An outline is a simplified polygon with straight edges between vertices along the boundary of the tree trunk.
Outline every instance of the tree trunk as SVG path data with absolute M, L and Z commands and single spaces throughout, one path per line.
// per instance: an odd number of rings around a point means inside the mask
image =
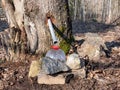
M 81 19 L 84 23 L 85 19 L 85 1 L 83 0 L 81 0 Z
M 106 21 L 106 0 L 103 1 L 103 5 L 102 10 L 103 8 L 102 13 L 102 22 L 105 23 Z
M 18 3 L 21 8 L 19 10 L 15 4 L 15 2 L 11 0 L 1 0 L 2 2 L 2 6 L 6 14 L 7 20 L 8 20 L 9 28 L 5 30 L 5 31 L 0 34 L 2 43 L 2 45 L 6 51 L 7 55 L 7 59 L 10 60 L 20 59 L 19 57 L 20 53 L 25 54 L 26 48 L 26 35 L 23 24 L 22 21 L 23 23 L 23 9 L 21 9 L 22 7 L 21 5 L 23 4 L 23 0 L 19 1 L 20 0 L 15 0 L 19 2 Z M 18 16 L 17 14 L 18 12 Z
M 107 5 L 106 10 L 106 22 L 104 23 L 109 24 L 111 20 L 111 0 L 107 0 L 106 5 L 107 3 L 106 7 Z
M 68 0 L 2 0 L 2 4 L 4 9 L 5 10 L 9 25 L 10 29 L 10 31 L 14 32 L 14 29 L 17 30 L 14 34 L 10 34 L 11 36 L 15 36 L 13 41 L 12 42 L 13 46 L 12 46 L 10 41 L 10 46 L 12 49 L 11 51 L 15 54 L 10 56 L 14 57 L 17 52 L 24 54 L 26 53 L 37 54 L 40 56 L 42 56 L 49 50 L 52 43 L 51 37 L 47 23 L 47 17 L 51 17 L 50 18 L 52 21 L 57 35 L 59 39 L 59 44 L 62 50 L 63 49 L 66 53 L 70 49 L 71 35 L 71 24 L 69 16 L 68 4 Z M 10 55 L 10 51 L 9 49 L 8 52 Z M 11 41 L 13 38 L 10 38 Z M 19 57 L 19 56 L 20 55 L 16 56 Z M 16 45 L 13 44 L 15 43 Z M 17 47 L 15 48 L 12 47 Z M 16 39 L 16 43 L 15 41 Z
M 78 19 L 77 18 L 77 14 L 78 6 L 78 0 L 75 0 L 74 13 L 74 20 Z

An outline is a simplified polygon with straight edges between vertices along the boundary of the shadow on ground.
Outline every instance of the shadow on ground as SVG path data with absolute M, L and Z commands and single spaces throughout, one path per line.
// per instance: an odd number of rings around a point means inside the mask
M 113 28 L 117 25 L 107 24 L 102 23 L 95 21 L 93 21 L 83 22 L 79 20 L 76 20 L 72 22 L 73 33 L 74 35 L 78 34 L 82 34 L 90 32 L 93 33 L 104 33 L 110 30 L 112 30 L 112 28 Z
M 7 21 L 3 20 L 0 20 L 0 32 L 3 31 L 3 30 L 8 28 L 9 27 Z

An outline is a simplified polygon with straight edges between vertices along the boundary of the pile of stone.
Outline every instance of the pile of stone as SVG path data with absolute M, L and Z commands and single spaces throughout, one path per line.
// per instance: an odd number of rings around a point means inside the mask
M 63 62 L 59 60 L 55 60 L 49 57 L 45 57 L 38 61 L 32 61 L 30 68 L 29 75 L 29 77 L 33 77 L 37 76 L 38 78 L 38 80 L 37 80 L 39 84 L 64 84 L 69 82 L 74 76 L 78 76 L 82 78 L 85 78 L 86 76 L 84 61 L 80 59 L 78 54 L 73 53 L 73 54 L 68 55 L 66 60 L 67 61 Z
M 100 57 L 105 55 L 106 53 L 103 51 L 108 49 L 107 48 L 104 42 L 105 42 L 103 38 L 97 34 L 95 33 L 86 33 L 85 36 L 84 40 L 85 40 L 82 45 L 77 48 L 77 51 L 80 56 L 84 58 L 86 55 L 89 59 L 90 60 L 97 61 L 101 58 Z
M 79 34 L 74 36 L 76 41 L 84 40 L 84 41 L 80 46 L 79 44 L 77 48 L 77 52 L 82 58 L 86 57 L 90 60 L 94 61 L 95 62 L 99 62 L 102 56 L 103 57 L 110 57 L 111 52 L 114 51 L 118 52 L 119 55 L 120 49 L 119 50 L 120 46 L 119 44 L 120 42 L 120 26 L 115 26 L 117 27 L 109 28 L 105 31 L 101 33 L 94 33 L 88 32 L 83 34 Z

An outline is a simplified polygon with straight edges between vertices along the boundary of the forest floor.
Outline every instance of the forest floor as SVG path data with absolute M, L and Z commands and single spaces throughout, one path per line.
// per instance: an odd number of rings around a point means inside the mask
M 94 62 L 87 60 L 85 61 L 86 73 L 86 78 L 82 78 L 76 77 L 72 79 L 71 80 L 70 82 L 63 85 L 49 85 L 41 84 L 41 85 L 37 83 L 37 78 L 28 78 L 28 74 L 31 60 L 27 59 L 19 62 L 12 62 L 8 61 L 4 62 L 0 62 L 0 90 L 120 90 L 120 53 L 112 52 L 109 58 L 107 57 L 102 57 L 97 61 L 102 61 L 102 63 L 100 62 Z M 84 35 L 84 33 L 88 32 L 97 33 L 101 33 L 105 31 L 106 27 L 108 27 L 108 25 L 106 25 L 98 23 L 97 24 L 91 23 L 86 23 L 88 24 L 83 23 L 75 24 L 75 25 L 79 25 L 79 27 L 77 26 L 73 26 L 73 28 L 76 27 L 78 28 L 72 32 L 74 33 L 72 34 L 80 36 Z M 5 26 L 3 26 L 3 22 L 0 23 L 2 23 L 2 27 L 0 24 L 0 28 L 3 27 L 5 28 Z M 90 27 L 94 28 L 92 32 L 91 30 Z M 2 53 L 2 49 L 0 48 L 1 51 L 0 54 Z M 82 24 L 82 28 L 80 27 Z M 88 28 L 90 29 L 87 29 Z M 99 32 L 98 31 L 99 29 Z
M 71 80 L 70 82 L 63 85 L 49 85 L 41 84 L 41 85 L 37 83 L 37 78 L 28 78 L 28 74 L 30 63 L 30 61 L 28 60 L 23 61 L 19 62 L 8 62 L 10 61 L 0 64 L 0 90 L 2 90 L 2 88 L 4 88 L 3 90 L 120 90 L 120 56 L 116 56 L 115 52 L 110 58 L 103 57 L 102 56 L 100 60 L 104 61 L 104 63 L 98 63 L 87 61 L 86 62 L 87 77 L 86 78 L 82 78 L 76 77 L 72 79 Z

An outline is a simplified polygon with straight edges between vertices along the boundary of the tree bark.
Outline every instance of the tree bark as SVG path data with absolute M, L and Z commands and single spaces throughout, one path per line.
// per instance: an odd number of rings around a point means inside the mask
M 62 49 L 65 49 L 62 46 L 68 43 L 66 43 L 66 41 L 62 40 L 64 39 L 60 37 L 60 36 L 59 34 L 60 34 L 62 33 L 63 35 L 61 35 L 63 37 L 65 34 L 65 38 L 66 37 L 70 38 L 71 30 L 71 24 L 69 20 L 68 7 L 68 1 L 66 0 L 45 0 L 47 1 L 41 0 L 26 0 L 25 3 L 25 21 L 24 21 L 26 28 L 28 28 L 30 24 L 31 30 L 31 32 L 33 28 L 35 30 L 33 30 L 35 37 L 36 35 L 36 39 L 39 39 L 35 42 L 37 43 L 33 46 L 35 46 L 33 50 L 33 53 L 36 48 L 37 53 L 44 53 L 49 49 L 51 44 L 52 44 L 51 42 L 51 38 L 47 24 L 47 16 L 51 18 L 54 25 L 55 30 L 58 30 L 58 32 L 61 32 L 61 33 L 59 33 L 58 35 L 60 42 L 59 43 Z M 28 39 L 30 44 L 33 41 L 29 38 Z M 28 31 L 25 32 L 29 33 L 29 30 L 30 29 L 25 29 L 28 30 Z M 30 36 L 28 35 L 27 33 L 28 37 Z M 63 45 L 60 44 L 64 43 L 63 44 Z M 30 47 L 32 47 L 31 45 Z
M 83 0 L 81 0 L 81 19 L 84 23 L 85 19 L 85 1 Z
M 74 20 L 78 19 L 77 18 L 77 14 L 78 6 L 78 0 L 75 0 L 74 13 Z
M 24 36 L 22 35 L 26 33 L 25 32 L 23 33 L 24 30 L 20 28 L 22 27 L 20 25 L 19 27 L 18 20 L 15 18 L 19 16 L 17 15 L 15 15 L 16 10 L 17 10 L 15 6 L 13 1 L 11 0 L 1 0 L 2 4 L 2 6 L 6 14 L 7 20 L 8 20 L 9 28 L 5 30 L 5 31 L 0 34 L 1 38 L 0 36 L 2 43 L 2 45 L 6 51 L 7 56 L 7 60 L 14 60 L 19 58 L 19 54 L 21 53 L 25 53 L 25 51 L 26 49 L 22 47 L 25 47 L 26 37 L 22 38 Z M 22 18 L 21 22 L 23 20 Z M 18 3 L 20 3 L 19 1 Z
M 50 47 L 52 44 L 51 36 L 47 24 L 47 17 L 51 17 L 50 18 L 52 21 L 57 35 L 59 39 L 59 44 L 62 50 L 63 49 L 67 53 L 70 48 L 70 44 L 72 36 L 71 35 L 71 24 L 69 14 L 68 4 L 68 0 L 2 0 L 2 5 L 6 13 L 10 29 L 10 31 L 14 31 L 14 29 L 17 30 L 17 33 L 11 34 L 11 36 L 15 36 L 13 42 L 11 43 L 15 43 L 18 49 L 14 48 L 10 51 L 15 51 L 13 56 L 12 56 L 13 58 L 17 51 L 20 54 L 30 53 L 33 54 L 38 54 L 39 56 L 43 56 L 50 48 Z M 12 49 L 12 47 L 15 45 L 10 45 Z M 8 52 L 10 52 L 9 49 Z M 19 57 L 19 56 L 20 55 L 16 56 Z M 14 41 L 16 40 L 17 42 Z

